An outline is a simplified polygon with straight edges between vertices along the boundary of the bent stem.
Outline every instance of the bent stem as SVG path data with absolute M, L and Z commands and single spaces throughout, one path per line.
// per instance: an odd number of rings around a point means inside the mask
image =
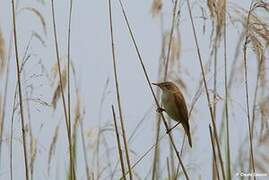
M 116 90 L 116 94 L 118 106 L 119 113 L 121 126 L 122 130 L 124 145 L 126 157 L 129 174 L 130 180 L 134 179 L 133 178 L 131 164 L 129 156 L 128 144 L 126 136 L 124 123 L 122 110 L 121 103 L 119 85 L 117 71 L 116 59 L 115 54 L 114 41 L 113 30 L 112 13 L 111 4 L 111 0 L 109 0 L 109 13 L 110 29 L 111 41 L 112 55 L 113 67 L 115 83 Z
M 198 40 L 194 23 L 193 18 L 192 12 L 191 9 L 189 0 L 187 0 L 188 9 L 191 22 L 193 32 L 195 41 L 196 48 L 197 50 L 198 58 L 200 66 L 200 67 L 202 74 L 203 82 L 205 89 L 207 100 L 208 105 L 210 113 L 212 125 L 213 125 L 213 134 L 216 141 L 218 156 L 220 161 L 222 176 L 224 180 L 225 180 L 225 173 L 224 168 L 223 161 L 220 148 L 218 136 L 217 131 L 214 114 L 213 113 L 213 109 L 211 104 L 210 101 L 209 93 L 207 84 L 205 76 L 205 69 L 204 71 L 202 59 L 198 42 Z
M 128 19 L 125 11 L 121 0 L 119 0 L 120 6 L 121 4 L 121 9 L 123 13 L 125 21 L 127 25 L 128 29 L 130 35 L 135 48 L 136 52 L 138 56 L 139 61 L 143 70 L 145 77 L 151 92 L 153 96 L 155 102 L 157 106 L 157 108 L 160 108 L 160 106 L 157 98 L 155 94 L 152 86 L 146 69 L 141 55 L 138 48 L 137 44 L 130 26 L 129 21 Z M 186 170 L 182 160 L 181 161 L 180 155 L 174 142 L 172 135 L 169 132 L 169 138 L 172 144 L 173 148 L 175 152 L 179 162 L 182 168 L 184 175 L 187 180 L 189 180 L 189 177 Z M 162 112 L 160 112 L 161 117 L 164 125 L 167 131 L 169 128 L 169 127 Z

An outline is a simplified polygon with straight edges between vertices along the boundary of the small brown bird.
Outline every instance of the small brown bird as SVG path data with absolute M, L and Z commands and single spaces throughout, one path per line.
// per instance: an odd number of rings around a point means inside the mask
M 159 109 L 159 111 L 165 111 L 171 118 L 179 123 L 181 123 L 188 137 L 188 140 L 191 147 L 192 147 L 192 144 L 190 130 L 187 106 L 185 100 L 181 91 L 180 90 L 174 83 L 170 82 L 164 82 L 160 83 L 151 83 L 161 88 L 162 90 L 162 96 L 161 98 L 164 109 Z

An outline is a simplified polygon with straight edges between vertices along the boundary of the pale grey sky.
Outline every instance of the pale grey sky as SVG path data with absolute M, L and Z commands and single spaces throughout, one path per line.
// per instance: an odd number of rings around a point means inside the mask
M 111 104 L 116 105 L 116 100 L 113 75 L 108 10 L 108 1 L 102 0 L 91 1 L 81 0 L 74 0 L 71 41 L 71 55 L 74 65 L 78 81 L 80 94 L 85 114 L 83 119 L 86 132 L 91 135 L 87 139 L 87 144 L 92 144 L 95 139 L 101 112 L 101 125 L 112 123 L 111 114 Z M 123 110 L 127 135 L 128 137 L 146 112 L 150 112 L 141 126 L 130 145 L 132 163 L 136 162 L 147 150 L 153 143 L 155 139 L 155 107 L 151 93 L 148 87 L 125 23 L 118 1 L 113 0 L 113 14 L 116 54 Z M 60 99 L 55 113 L 51 108 L 42 106 L 35 103 L 31 103 L 33 133 L 37 140 L 37 158 L 35 162 L 34 179 L 63 179 L 66 175 L 68 162 L 66 157 L 67 145 L 66 132 Z M 20 57 L 22 57 L 32 31 L 39 31 L 47 44 L 45 48 L 34 38 L 29 52 L 33 54 L 25 68 L 27 68 L 24 86 L 32 84 L 35 88 L 32 96 L 50 102 L 52 97 L 52 91 L 45 77 L 31 78 L 33 74 L 38 74 L 42 71 L 38 65 L 39 59 L 49 70 L 56 61 L 53 36 L 50 0 L 43 5 L 35 1 L 20 0 L 19 9 L 28 6 L 37 8 L 44 16 L 48 32 L 46 37 L 37 17 L 29 12 L 23 11 L 18 14 L 18 36 Z M 150 13 L 152 1 L 136 0 L 137 1 L 126 0 L 124 4 L 137 42 L 151 81 L 156 82 L 161 43 L 161 34 L 159 17 L 153 18 Z M 183 160 L 190 171 L 191 180 L 201 178 L 207 180 L 211 175 L 211 145 L 209 140 L 208 125 L 210 120 L 204 91 L 201 97 L 197 103 L 194 113 L 191 118 L 191 126 L 195 132 L 193 136 L 193 148 L 185 147 Z M 179 26 L 182 45 L 180 55 L 182 70 L 181 77 L 186 84 L 188 92 L 184 92 L 189 106 L 198 86 L 200 75 L 200 70 L 188 13 L 186 3 L 183 4 Z M 243 79 L 239 79 L 233 90 L 234 110 L 231 114 L 232 159 L 234 164 L 239 143 L 245 138 L 247 128 L 244 101 L 244 88 Z M 55 4 L 58 37 L 61 57 L 67 57 L 67 37 L 69 1 L 57 0 Z M 20 125 L 19 117 L 16 113 L 14 130 L 15 135 L 14 146 L 14 179 L 20 179 L 24 175 Z M 195 18 L 204 65 L 209 58 L 210 51 L 209 47 L 211 28 L 211 21 Z M 11 5 L 10 0 L 0 1 L 0 27 L 3 33 L 8 47 L 11 27 Z M 15 83 L 15 66 L 14 53 L 12 53 L 5 129 L 4 137 L 8 138 L 10 134 L 9 130 Z M 233 59 L 235 46 L 242 27 L 228 24 L 228 61 L 229 69 Z M 49 147 L 57 124 L 60 124 L 59 138 L 55 154 L 52 161 L 50 177 L 47 173 L 47 162 Z M 0 179 L 9 179 L 9 150 L 8 141 L 5 141 L 1 163 Z M 134 169 L 144 179 L 151 170 L 153 151 Z M 85 179 L 85 174 L 81 143 L 80 133 L 78 133 L 78 164 L 77 171 L 78 179 Z M 112 167 L 114 168 L 117 156 L 115 137 L 112 131 L 105 132 L 111 152 Z M 224 97 L 223 86 L 224 79 L 223 52 L 222 47 L 218 54 L 221 61 L 218 66 L 218 71 L 221 75 L 218 85 L 220 96 Z M 170 29 L 172 10 L 172 5 L 171 1 L 165 1 L 164 10 L 165 31 Z M 166 171 L 166 160 L 168 149 L 168 137 L 161 141 L 161 159 L 164 178 Z M 194 17 L 201 16 L 201 8 L 197 5 L 203 5 L 206 9 L 206 1 L 197 1 L 193 6 Z M 177 146 L 181 146 L 183 132 L 177 130 L 174 134 Z M 101 111 L 100 105 L 105 84 L 109 80 L 106 97 Z M 213 70 L 206 76 L 211 90 L 213 87 Z M 250 1 L 241 0 L 236 2 L 246 9 L 249 5 Z M 250 64 L 250 77 L 255 73 L 255 64 L 253 60 Z M 91 149 L 88 153 L 89 167 L 93 168 L 91 164 L 93 159 Z M 100 157 L 106 162 L 105 150 L 103 146 Z M 106 169 L 101 179 L 105 179 L 110 172 Z M 220 115 L 222 109 L 222 101 L 218 106 Z M 255 78 L 249 78 L 251 84 L 255 82 Z M 251 52 L 249 56 L 250 60 L 255 57 Z M 119 178 L 120 172 L 115 174 L 115 179 Z M 206 27 L 205 33 L 202 32 L 204 23 Z M 74 96 L 72 96 L 73 106 L 75 108 Z M 160 132 L 164 133 L 163 124 Z M 253 86 L 251 86 L 249 91 L 253 92 Z M 229 8 L 235 6 L 230 4 Z M 74 88 L 71 93 L 75 93 Z

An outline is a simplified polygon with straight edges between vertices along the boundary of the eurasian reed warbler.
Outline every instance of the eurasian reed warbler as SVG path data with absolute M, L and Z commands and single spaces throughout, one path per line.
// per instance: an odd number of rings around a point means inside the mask
M 189 120 L 187 106 L 183 95 L 179 88 L 173 83 L 171 82 L 163 82 L 159 83 L 151 83 L 161 88 L 162 92 L 161 100 L 164 108 L 165 109 L 161 108 L 156 111 L 165 111 L 171 118 L 179 123 L 181 123 L 188 137 L 189 144 L 192 148 L 192 142 L 191 138 Z

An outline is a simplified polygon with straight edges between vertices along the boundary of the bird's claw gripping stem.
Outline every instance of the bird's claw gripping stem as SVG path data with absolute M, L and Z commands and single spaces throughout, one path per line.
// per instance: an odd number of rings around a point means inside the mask
M 158 107 L 156 111 L 156 112 L 161 113 L 166 110 L 160 107 Z

